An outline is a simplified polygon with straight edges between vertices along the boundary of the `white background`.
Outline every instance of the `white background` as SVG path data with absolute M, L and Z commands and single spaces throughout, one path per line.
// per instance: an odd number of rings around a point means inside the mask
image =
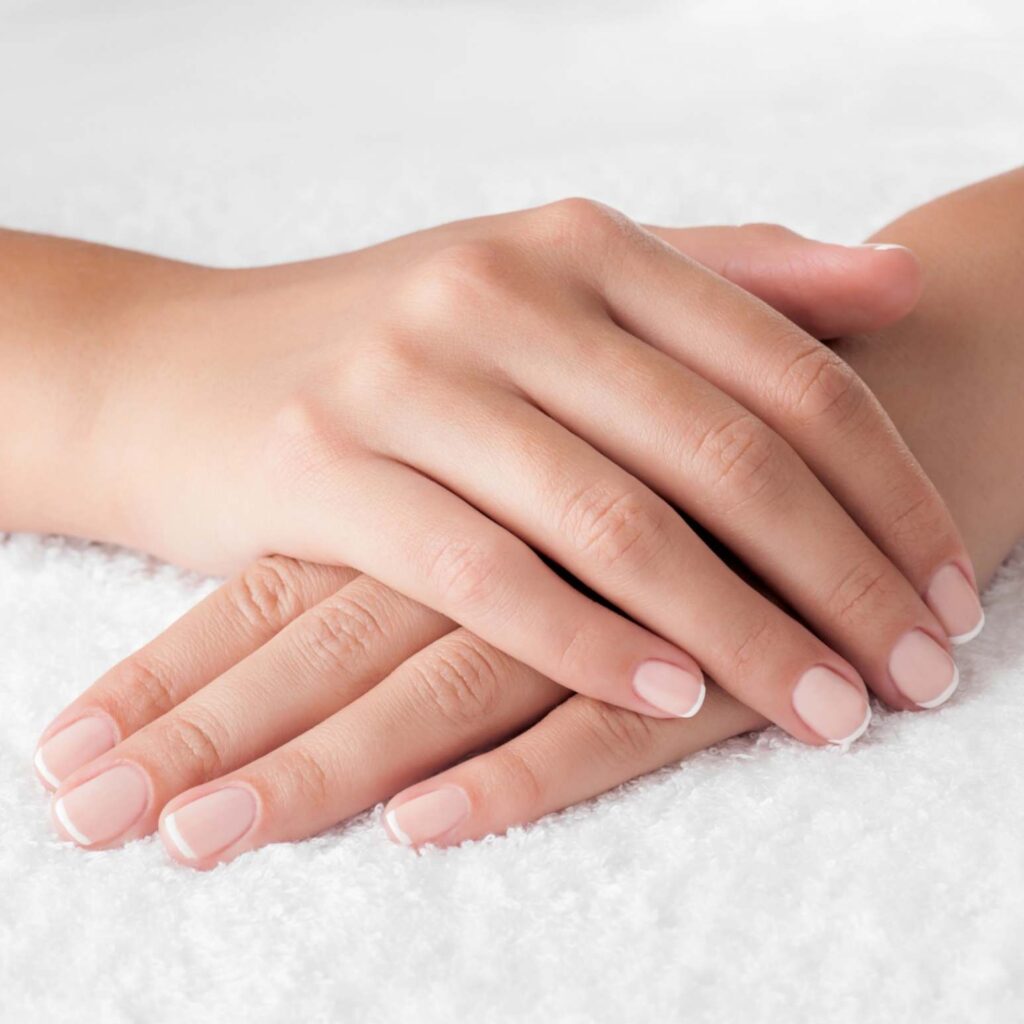
M 0 1011 L 4 1021 L 319 1020 L 506 1021 L 1015 1021 L 1024 1018 L 1024 810 L 1018 781 L 1024 768 L 1024 557 L 1019 553 L 986 598 L 991 626 L 962 659 L 962 693 L 937 714 L 878 718 L 870 736 L 845 758 L 801 749 L 776 733 L 740 741 L 510 837 L 418 858 L 387 843 L 373 814 L 307 844 L 263 850 L 206 876 L 171 867 L 155 841 L 92 856 L 54 842 L 29 764 L 36 733 L 84 684 L 192 603 L 210 584 L 129 553 L 51 539 L 12 537 L 0 544 Z M 218 264 L 270 261 L 338 251 L 448 218 L 585 193 L 662 224 L 777 219 L 811 234 L 852 242 L 914 203 L 1020 162 L 1024 134 L 1024 6 L 1017 2 L 904 2 L 458 3 L 0 2 L 0 224 L 70 234 Z

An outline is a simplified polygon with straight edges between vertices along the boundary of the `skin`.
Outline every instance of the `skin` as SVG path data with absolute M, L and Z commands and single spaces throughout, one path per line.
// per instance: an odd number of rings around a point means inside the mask
M 14 450 L 11 479 L 29 476 L 31 519 L 12 509 L 12 528 L 52 529 L 118 541 L 203 570 L 232 571 L 267 553 L 355 568 L 446 617 L 565 688 L 656 717 L 695 713 L 705 673 L 758 712 L 810 745 L 843 740 L 863 723 L 868 687 L 895 708 L 914 707 L 892 678 L 891 659 L 900 640 L 918 630 L 949 654 L 945 628 L 923 597 L 937 571 L 955 564 L 971 579 L 970 560 L 945 506 L 872 395 L 845 363 L 782 315 L 620 215 L 581 199 L 533 210 L 447 225 L 344 256 L 279 267 L 221 272 L 37 237 L 9 238 L 11 271 L 20 283 L 6 333 L 58 345 L 49 368 L 68 391 L 80 376 L 62 363 L 69 325 L 88 326 L 76 343 L 96 388 L 53 430 L 82 462 L 74 475 Z M 807 673 L 830 669 L 852 710 L 835 734 L 804 719 L 794 694 Z M 675 508 L 709 530 L 794 610 L 790 615 L 734 571 Z M 883 320 L 917 291 L 909 252 L 875 251 L 904 285 Z M 655 701 L 640 683 L 653 666 L 679 697 Z M 557 574 L 539 555 L 554 560 L 605 600 L 596 602 Z M 765 239 L 755 234 L 745 254 L 729 256 L 739 273 Z M 75 512 L 84 492 L 98 488 L 104 497 Z M 33 346 L 27 346 L 28 374 L 39 371 Z
M 234 581 L 99 684 L 48 730 L 48 736 L 87 706 L 118 712 L 118 694 L 139 694 L 139 679 L 154 678 L 153 663 L 165 669 L 158 691 L 171 704 L 215 675 L 221 677 L 181 705 L 183 721 L 205 721 L 196 702 L 205 690 L 224 721 L 204 765 L 182 756 L 184 727 L 165 728 L 166 745 L 152 748 L 183 767 L 178 781 L 211 774 L 254 752 L 244 749 L 252 720 L 222 714 L 234 701 L 270 698 L 269 677 L 281 675 L 308 683 L 295 714 L 280 706 L 278 736 L 263 735 L 256 743 L 280 742 L 290 731 L 309 727 L 298 720 L 327 685 L 335 702 L 366 695 L 321 727 L 215 783 L 185 793 L 168 804 L 165 815 L 226 781 L 242 782 L 256 794 L 261 809 L 256 827 L 242 840 L 201 867 L 273 839 L 298 838 L 353 813 L 427 772 L 520 729 L 567 695 L 550 681 L 371 579 L 279 558 Z M 898 221 L 884 236 L 912 244 L 924 258 L 927 285 L 921 307 L 902 324 L 871 339 L 843 342 L 839 350 L 874 387 L 943 492 L 985 577 L 1020 533 L 1023 502 L 1006 423 L 1020 422 L 1013 382 L 1020 379 L 1020 351 L 1006 344 L 1005 324 L 1024 311 L 1014 307 L 1013 247 L 1019 224 L 987 238 L 984 280 L 949 265 L 949 238 L 986 212 L 1002 222 L 1020 179 L 1011 175 L 964 197 L 952 197 Z M 570 698 L 514 740 L 395 797 L 393 808 L 441 782 L 457 784 L 468 796 L 469 813 L 454 831 L 433 840 L 451 842 L 507 827 L 591 794 L 764 721 L 713 686 L 704 709 L 693 721 L 659 721 L 580 697 Z M 392 764 L 364 766 L 386 739 L 399 751 Z M 129 740 L 110 757 L 146 756 L 143 744 Z M 100 769 L 103 758 L 64 782 L 64 792 Z M 973 349 L 965 366 L 963 332 L 969 329 Z M 967 372 L 970 390 L 961 389 L 953 368 Z M 323 664 L 310 673 L 309 650 L 318 651 Z M 952 405 L 958 412 L 955 435 L 946 412 Z M 176 719 L 169 714 L 155 724 L 158 730 Z M 444 634 L 432 644 L 423 638 L 432 631 Z

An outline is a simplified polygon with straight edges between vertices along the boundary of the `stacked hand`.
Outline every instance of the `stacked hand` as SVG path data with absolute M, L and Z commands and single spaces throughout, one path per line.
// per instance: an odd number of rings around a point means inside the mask
M 305 837 L 391 796 L 386 822 L 396 840 L 454 843 L 528 821 L 769 719 L 806 743 L 848 745 L 868 727 L 868 690 L 896 709 L 937 707 L 958 683 L 949 645 L 981 628 L 972 565 L 945 506 L 865 384 L 818 339 L 875 330 L 907 314 L 920 293 L 917 263 L 905 248 L 823 246 L 777 228 L 646 230 L 596 204 L 573 200 L 537 210 L 445 226 L 342 257 L 291 266 L 229 272 L 131 263 L 136 295 L 111 383 L 89 425 L 113 501 L 85 529 L 214 572 L 247 567 L 160 637 L 109 672 L 48 727 L 36 758 L 62 832 L 92 849 L 120 844 L 157 828 L 176 858 L 202 868 L 268 842 Z

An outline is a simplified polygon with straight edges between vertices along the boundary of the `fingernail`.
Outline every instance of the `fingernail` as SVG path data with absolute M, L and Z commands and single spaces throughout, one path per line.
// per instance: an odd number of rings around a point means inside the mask
M 818 735 L 845 750 L 866 731 L 871 719 L 871 709 L 865 694 L 837 673 L 823 666 L 815 666 L 804 673 L 797 682 L 792 697 L 794 708 L 801 719 Z
M 54 788 L 58 787 L 63 779 L 79 768 L 112 748 L 117 741 L 113 726 L 107 719 L 92 714 L 79 719 L 53 735 L 37 749 L 34 760 L 37 772 Z
M 123 764 L 114 766 L 71 790 L 53 804 L 53 813 L 67 835 L 81 845 L 87 846 L 110 841 L 121 835 L 143 814 L 148 802 L 148 786 L 142 771 L 133 765 Z
M 895 685 L 905 696 L 922 708 L 931 709 L 943 704 L 955 691 L 959 682 L 959 674 L 956 664 L 947 652 L 930 636 L 921 630 L 913 630 L 902 637 L 894 647 L 889 660 L 890 675 Z
M 888 243 L 864 243 L 855 247 L 871 249 L 878 251 L 895 250 L 902 250 L 909 251 L 906 246 Z
M 189 860 L 200 860 L 217 854 L 242 838 L 255 821 L 257 807 L 254 796 L 246 787 L 228 786 L 194 800 L 165 817 L 161 824 L 161 832 L 180 853 Z
M 925 592 L 925 601 L 942 624 L 952 644 L 963 644 L 975 638 L 983 630 L 985 618 L 976 589 L 959 567 L 953 564 L 948 564 L 939 569 L 934 575 Z
M 690 718 L 698 713 L 705 699 L 706 689 L 703 679 L 684 669 L 670 663 L 658 660 L 649 660 L 642 663 L 634 674 L 633 687 L 639 697 L 654 707 L 674 717 Z
M 469 799 L 464 790 L 457 786 L 447 785 L 415 797 L 386 812 L 385 821 L 394 838 L 405 846 L 420 846 L 444 835 L 468 816 L 470 809 Z

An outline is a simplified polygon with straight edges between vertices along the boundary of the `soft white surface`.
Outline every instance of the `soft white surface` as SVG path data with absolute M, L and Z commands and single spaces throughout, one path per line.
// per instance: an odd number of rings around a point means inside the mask
M 123 551 L 16 536 L 0 544 L 0 1019 L 7 1021 L 504 1021 L 911 1022 L 1018 1021 L 1024 1017 L 1024 808 L 1018 780 L 1024 767 L 1024 548 L 987 595 L 989 628 L 961 654 L 962 687 L 951 705 L 930 715 L 877 716 L 871 734 L 846 756 L 802 750 L 776 733 L 738 741 L 512 836 L 420 858 L 387 842 L 374 815 L 305 844 L 266 849 L 204 876 L 171 866 L 155 841 L 90 855 L 55 842 L 30 765 L 36 733 L 89 680 L 192 604 L 211 584 Z M 663 223 L 778 219 L 818 235 L 852 240 L 914 202 L 1021 160 L 1024 8 L 1017 2 L 692 2 L 669 4 L 340 4 L 0 2 L 0 223 L 79 235 L 211 262 L 270 261 L 350 247 L 444 218 L 583 192 Z

